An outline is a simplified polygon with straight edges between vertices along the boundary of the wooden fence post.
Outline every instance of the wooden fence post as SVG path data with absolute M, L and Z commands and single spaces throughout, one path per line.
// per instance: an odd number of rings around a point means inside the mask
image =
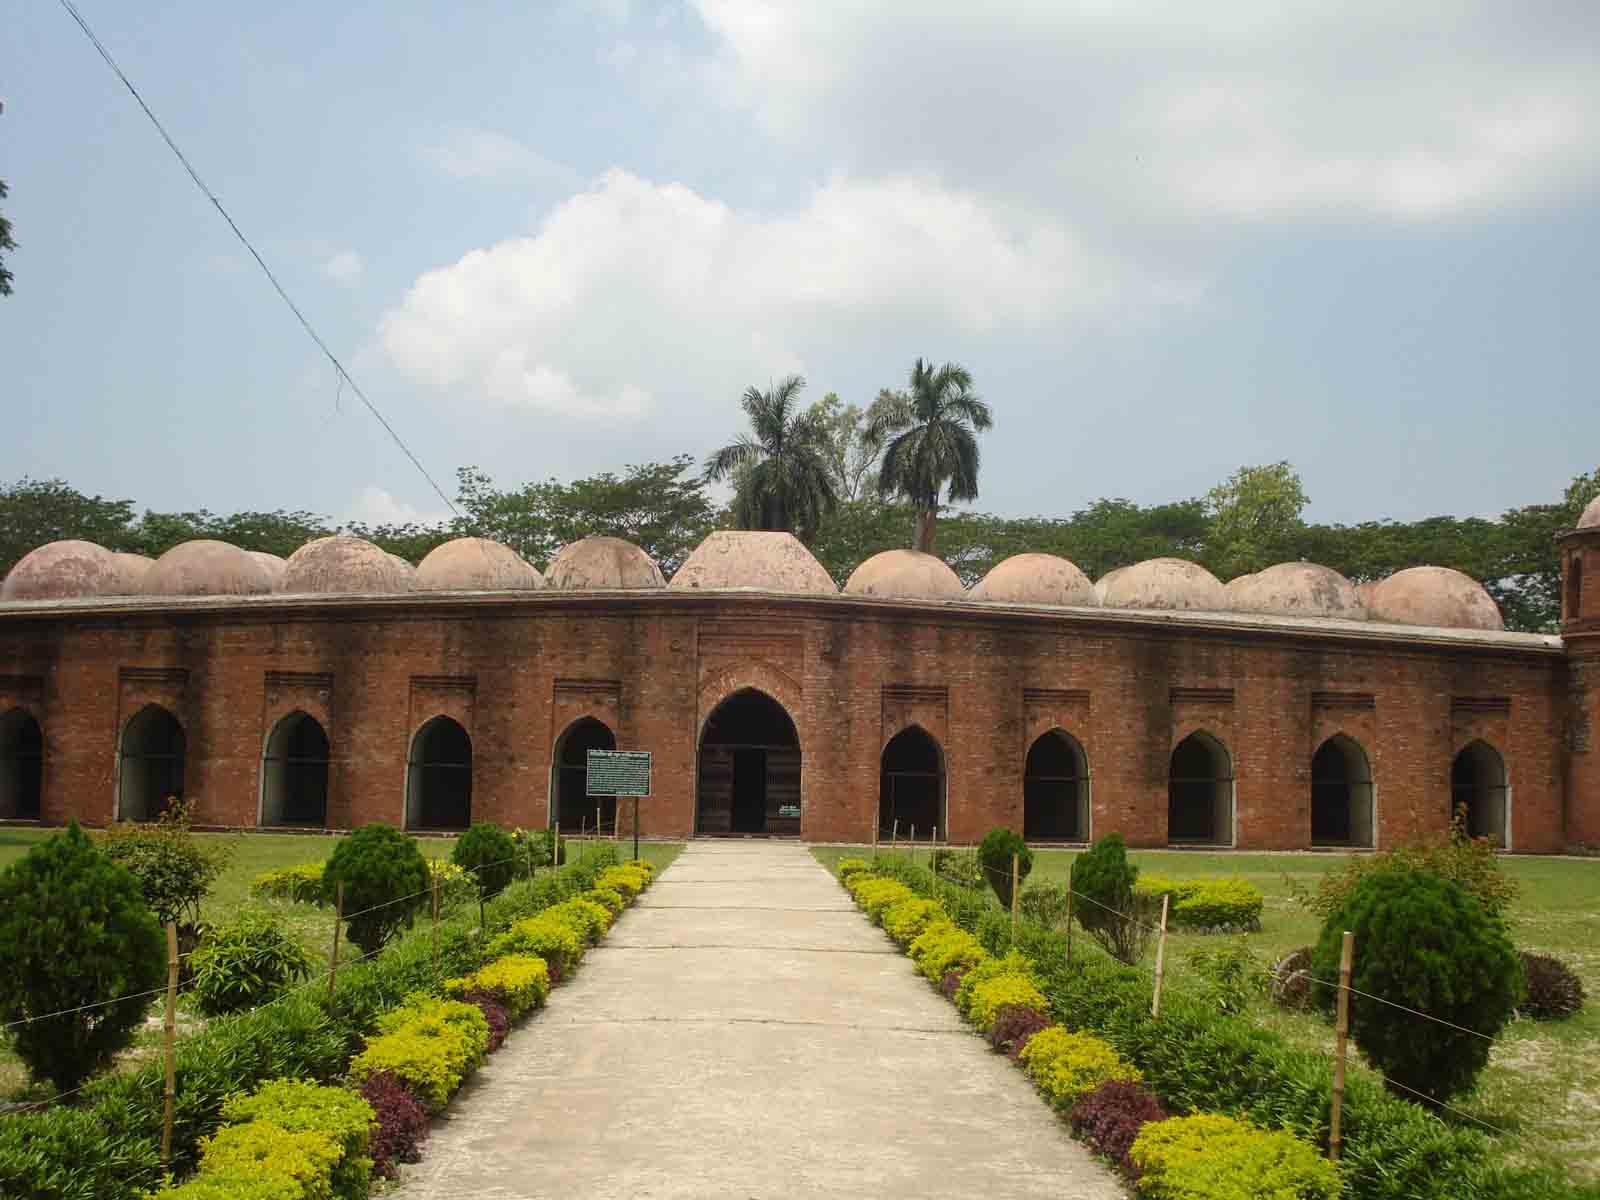
M 1020 855 L 1014 852 L 1012 866 L 1011 907 L 1011 934 L 1014 941 L 1018 921 L 1020 897 Z
M 1069 878 L 1067 886 L 1066 915 L 1066 963 L 1070 967 L 1072 960 L 1072 939 L 1073 909 L 1074 894 L 1073 887 L 1075 859 L 1069 861 Z
M 169 921 L 166 925 L 166 937 L 168 953 L 168 978 L 166 994 L 164 1029 L 165 1080 L 163 1128 L 160 1159 L 164 1170 L 169 1167 L 174 1117 L 175 1077 L 175 1012 L 179 962 L 176 923 Z
M 439 975 L 438 952 L 439 887 L 438 873 L 430 870 L 431 886 L 432 946 L 433 974 L 437 982 Z
M 335 992 L 339 953 L 340 937 L 342 925 L 343 883 L 340 881 L 336 883 L 335 918 L 329 979 L 329 997 L 331 1002 Z
M 1155 973 L 1155 980 L 1151 1011 L 1152 1018 L 1159 1018 L 1160 999 L 1164 975 L 1164 964 L 1170 894 L 1163 894 L 1163 901 Z
M 560 823 L 558 819 L 553 825 L 553 835 L 551 845 L 552 867 L 553 871 L 561 865 L 561 841 L 559 832 L 560 828 Z
M 1331 1108 L 1329 1159 L 1335 1163 L 1339 1160 L 1342 1141 L 1341 1122 L 1345 1080 L 1347 1045 L 1349 1025 L 1349 1000 L 1353 950 L 1353 932 L 1345 931 L 1343 936 L 1337 1004 L 1336 1045 Z
M 899 819 L 894 817 L 891 835 L 891 853 L 897 849 L 898 835 L 898 829 Z

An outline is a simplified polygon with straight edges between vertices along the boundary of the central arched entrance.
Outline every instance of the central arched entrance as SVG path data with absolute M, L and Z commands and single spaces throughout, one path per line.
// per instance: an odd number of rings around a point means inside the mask
M 118 819 L 125 821 L 150 821 L 158 818 L 170 802 L 183 797 L 187 738 L 182 727 L 172 714 L 158 705 L 152 704 L 143 708 L 130 719 L 124 728 L 120 746 L 118 792 Z
M 1230 754 L 1222 742 L 1204 731 L 1198 731 L 1183 739 L 1173 750 L 1170 761 L 1168 843 L 1173 844 L 1231 845 L 1233 838 L 1233 780 Z
M 1086 756 L 1080 743 L 1062 730 L 1054 729 L 1040 736 L 1029 750 L 1025 761 L 1023 807 L 1023 834 L 1026 841 L 1087 841 L 1089 825 L 1089 775 Z
M 1487 839 L 1496 848 L 1509 848 L 1508 789 L 1504 761 L 1498 751 L 1484 741 L 1476 740 L 1464 747 L 1453 760 L 1451 775 L 1453 815 L 1464 811 L 1466 831 L 1470 837 Z
M 801 748 L 794 723 L 779 702 L 756 689 L 744 689 L 722 701 L 707 720 L 701 738 L 699 757 L 696 830 L 703 834 L 762 834 L 798 836 L 801 822 Z
M 901 731 L 885 747 L 881 757 L 879 823 L 881 836 L 911 837 L 913 829 L 918 840 L 931 838 L 936 829 L 944 829 L 948 837 L 948 822 L 944 819 L 945 795 L 944 755 L 938 741 L 921 727 L 913 725 Z
M 260 824 L 264 826 L 322 827 L 326 824 L 329 769 L 329 741 L 321 724 L 307 713 L 298 710 L 286 716 L 275 725 L 267 743 L 263 764 Z
M 591 797 L 587 795 L 587 755 L 590 750 L 616 750 L 616 739 L 611 729 L 596 718 L 584 717 L 575 722 L 564 731 L 557 745 L 553 803 L 551 820 L 575 831 L 586 821 L 592 827 L 597 821 L 602 831 L 615 829 L 616 818 L 616 797 Z
M 0 716 L 0 820 L 38 820 L 41 814 L 41 795 L 43 748 L 42 730 L 32 714 L 19 708 Z
M 425 722 L 414 737 L 408 763 L 406 807 L 406 825 L 408 829 L 467 829 L 471 823 L 472 773 L 472 743 L 467 731 L 452 718 L 442 715 Z

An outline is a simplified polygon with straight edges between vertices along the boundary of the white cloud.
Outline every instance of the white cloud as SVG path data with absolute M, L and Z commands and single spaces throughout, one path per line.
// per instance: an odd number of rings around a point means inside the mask
M 773 216 L 737 210 L 678 184 L 658 184 L 612 169 L 592 188 L 557 206 L 534 234 L 470 253 L 455 265 L 423 274 L 381 325 L 381 341 L 395 365 L 455 401 L 466 395 L 557 414 L 604 419 L 635 416 L 662 402 L 721 405 L 752 380 L 803 370 L 818 347 L 863 346 L 890 327 L 961 336 L 1048 328 L 1068 317 L 1127 319 L 1148 308 L 1191 298 L 1187 286 L 1084 250 L 1069 228 L 1050 222 L 1009 223 L 970 197 L 912 176 L 865 184 L 839 179 L 817 187 L 797 209 Z
M 322 270 L 324 275 L 335 283 L 346 286 L 354 285 L 361 278 L 364 268 L 362 260 L 356 252 L 347 249 L 334 253 L 323 265 Z
M 387 490 L 371 483 L 362 489 L 351 506 L 349 520 L 366 525 L 402 525 L 411 523 L 429 525 L 441 523 L 449 519 L 448 512 L 424 510 L 402 500 Z
M 842 0 L 693 0 L 717 47 L 698 69 L 703 86 L 721 100 L 746 107 L 771 135 L 859 173 L 927 171 L 1005 203 L 1056 208 L 1079 222 L 1188 221 L 1208 213 L 1238 219 L 1334 214 L 1413 219 L 1492 210 L 1568 186 L 1600 165 L 1600 75 L 1592 68 L 1593 9 L 1585 3 L 1543 6 L 1536 13 L 1490 0 L 1439 5 L 1337 0 L 1292 5 L 1245 0 L 1186 6 L 1134 0 L 1070 5 L 1048 0 L 1012 4 L 1003 20 L 991 9 L 953 0 L 862 5 Z
M 473 180 L 506 179 L 544 183 L 565 190 L 571 190 L 581 184 L 581 176 L 571 167 L 551 159 L 505 134 L 485 129 L 458 129 L 451 132 L 442 139 L 422 148 L 422 157 L 431 165 L 453 178 Z

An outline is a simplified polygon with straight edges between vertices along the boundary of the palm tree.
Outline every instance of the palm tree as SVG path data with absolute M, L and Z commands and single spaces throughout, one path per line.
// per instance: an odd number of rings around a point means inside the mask
M 797 397 L 806 384 L 801 376 L 790 376 L 764 393 L 753 386 L 745 391 L 740 403 L 749 418 L 753 435 L 745 433 L 707 458 L 704 477 L 708 482 L 733 478 L 736 488 L 731 512 L 736 526 L 743 529 L 795 531 L 802 541 L 810 541 L 822 519 L 834 510 L 838 502 L 825 453 L 826 431 L 814 411 L 802 410 Z
M 939 493 L 947 485 L 948 502 L 976 500 L 980 454 L 975 434 L 992 426 L 991 409 L 973 392 L 971 374 L 958 364 L 948 363 L 936 369 L 919 358 L 910 371 L 907 410 L 887 409 L 870 420 L 863 436 L 877 443 L 887 441 L 879 476 L 879 492 L 885 496 L 896 494 L 910 502 L 916 511 L 914 549 L 932 554 L 940 502 Z

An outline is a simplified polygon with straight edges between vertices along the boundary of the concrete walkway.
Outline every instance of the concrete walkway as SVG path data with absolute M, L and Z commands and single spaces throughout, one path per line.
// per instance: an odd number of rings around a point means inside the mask
M 435 1129 L 422 1163 L 406 1169 L 400 1200 L 681 1197 L 1050 1197 L 1054 1200 L 1108 1200 L 1126 1193 L 1071 1137 L 1018 1071 L 962 1026 L 952 1005 L 937 996 L 802 846 L 780 842 L 693 842 L 587 958 L 574 981 L 555 990 L 547 1010 L 515 1032 L 463 1090 Z

